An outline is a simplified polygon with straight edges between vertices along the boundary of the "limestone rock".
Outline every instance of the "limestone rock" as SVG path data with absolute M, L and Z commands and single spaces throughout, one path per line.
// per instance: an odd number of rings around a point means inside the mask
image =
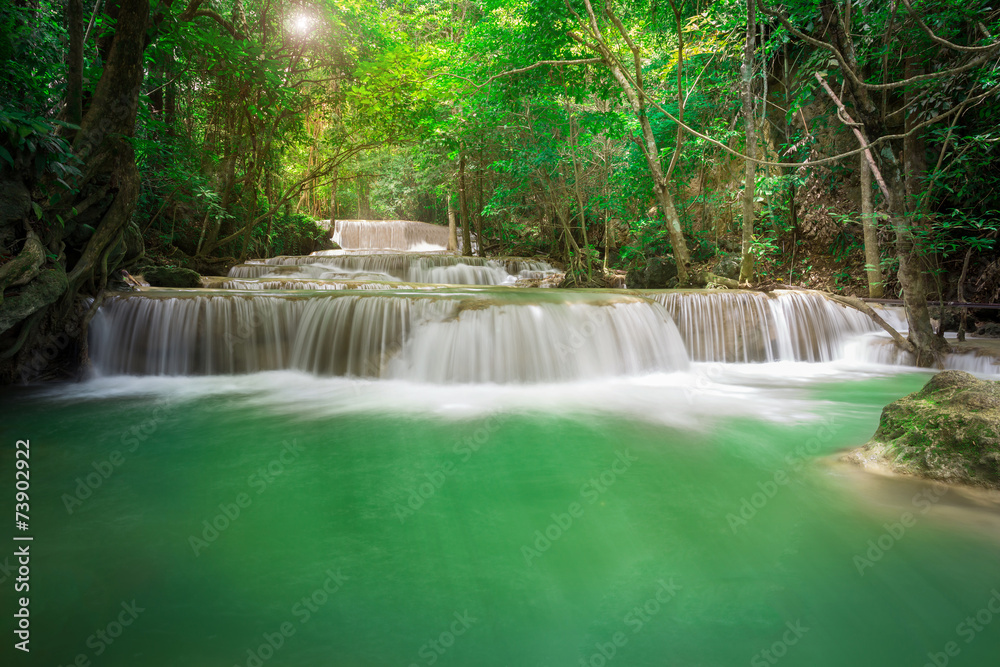
M 944 371 L 936 375 L 919 391 L 893 402 L 883 410 L 878 429 L 868 444 L 846 455 L 847 460 L 866 465 L 881 465 L 894 471 L 949 482 L 996 488 L 1000 488 L 1000 382 L 981 380 L 964 371 Z

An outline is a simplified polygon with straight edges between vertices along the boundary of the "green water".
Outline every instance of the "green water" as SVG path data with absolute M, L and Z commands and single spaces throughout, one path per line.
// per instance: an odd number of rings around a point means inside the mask
M 952 641 L 960 652 L 949 665 L 996 665 L 1000 654 L 1000 614 L 969 637 L 958 625 L 984 608 L 1000 584 L 1000 540 L 924 508 L 907 490 L 893 503 L 863 492 L 857 476 L 821 458 L 869 437 L 884 403 L 922 386 L 926 375 L 811 382 L 797 390 L 818 419 L 780 423 L 721 415 L 706 429 L 684 430 L 611 413 L 509 410 L 448 419 L 386 408 L 362 413 L 274 409 L 238 390 L 165 403 L 155 393 L 105 398 L 23 392 L 2 397 L 3 517 L 13 515 L 13 443 L 31 440 L 31 649 L 29 657 L 11 649 L 12 575 L 4 582 L 4 664 L 69 665 L 81 655 L 93 665 L 371 665 L 593 666 L 605 665 L 922 665 Z M 916 521 L 862 574 L 857 560 L 907 510 Z M 110 465 L 113 472 L 77 494 L 78 480 Z M 742 523 L 734 519 L 759 490 L 757 512 Z M 684 410 L 684 404 L 664 404 L 663 411 Z M 204 533 L 206 519 L 223 530 Z

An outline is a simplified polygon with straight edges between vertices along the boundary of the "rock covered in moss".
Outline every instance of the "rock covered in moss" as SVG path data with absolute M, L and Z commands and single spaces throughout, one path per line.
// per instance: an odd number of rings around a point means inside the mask
M 196 288 L 202 286 L 201 277 L 197 272 L 190 269 L 175 267 L 147 267 L 142 271 L 143 278 L 152 286 L 178 288 Z
M 894 471 L 948 482 L 1000 488 L 1000 382 L 981 380 L 964 371 L 944 371 L 934 376 L 921 390 L 891 403 L 883 410 L 878 429 L 867 444 L 847 455 L 846 459 L 865 465 L 881 465 Z

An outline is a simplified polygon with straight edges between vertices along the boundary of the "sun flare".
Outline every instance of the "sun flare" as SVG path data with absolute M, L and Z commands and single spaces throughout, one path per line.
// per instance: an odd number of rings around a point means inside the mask
M 296 16 L 293 20 L 293 25 L 296 32 L 303 33 L 308 33 L 312 24 L 312 18 L 305 14 Z

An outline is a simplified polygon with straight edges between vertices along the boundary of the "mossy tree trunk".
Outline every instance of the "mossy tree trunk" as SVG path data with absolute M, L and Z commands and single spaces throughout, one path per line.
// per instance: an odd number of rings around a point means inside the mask
M 4 188 L 29 187 L 32 209 L 5 224 L 24 227 L 26 240 L 21 252 L 35 251 L 34 236 L 45 250 L 44 261 L 29 282 L 7 285 L 0 311 L 0 381 L 9 382 L 56 374 L 61 370 L 75 368 L 85 353 L 86 309 L 81 307 L 82 296 L 97 296 L 106 284 L 110 273 L 124 263 L 142 256 L 141 237 L 132 220 L 139 193 L 140 180 L 129 138 L 133 134 L 143 70 L 142 66 L 150 15 L 149 0 L 121 0 L 108 9 L 117 15 L 116 29 L 108 47 L 103 72 L 73 140 L 72 151 L 80 161 L 80 176 L 55 198 L 55 186 L 44 179 L 28 183 L 23 173 L 12 172 L 2 175 Z M 78 91 L 71 85 L 68 116 L 75 115 Z M 92 233 L 78 234 L 84 220 Z M 83 20 L 80 12 L 70 12 L 73 21 Z M 80 28 L 71 26 L 71 35 Z

